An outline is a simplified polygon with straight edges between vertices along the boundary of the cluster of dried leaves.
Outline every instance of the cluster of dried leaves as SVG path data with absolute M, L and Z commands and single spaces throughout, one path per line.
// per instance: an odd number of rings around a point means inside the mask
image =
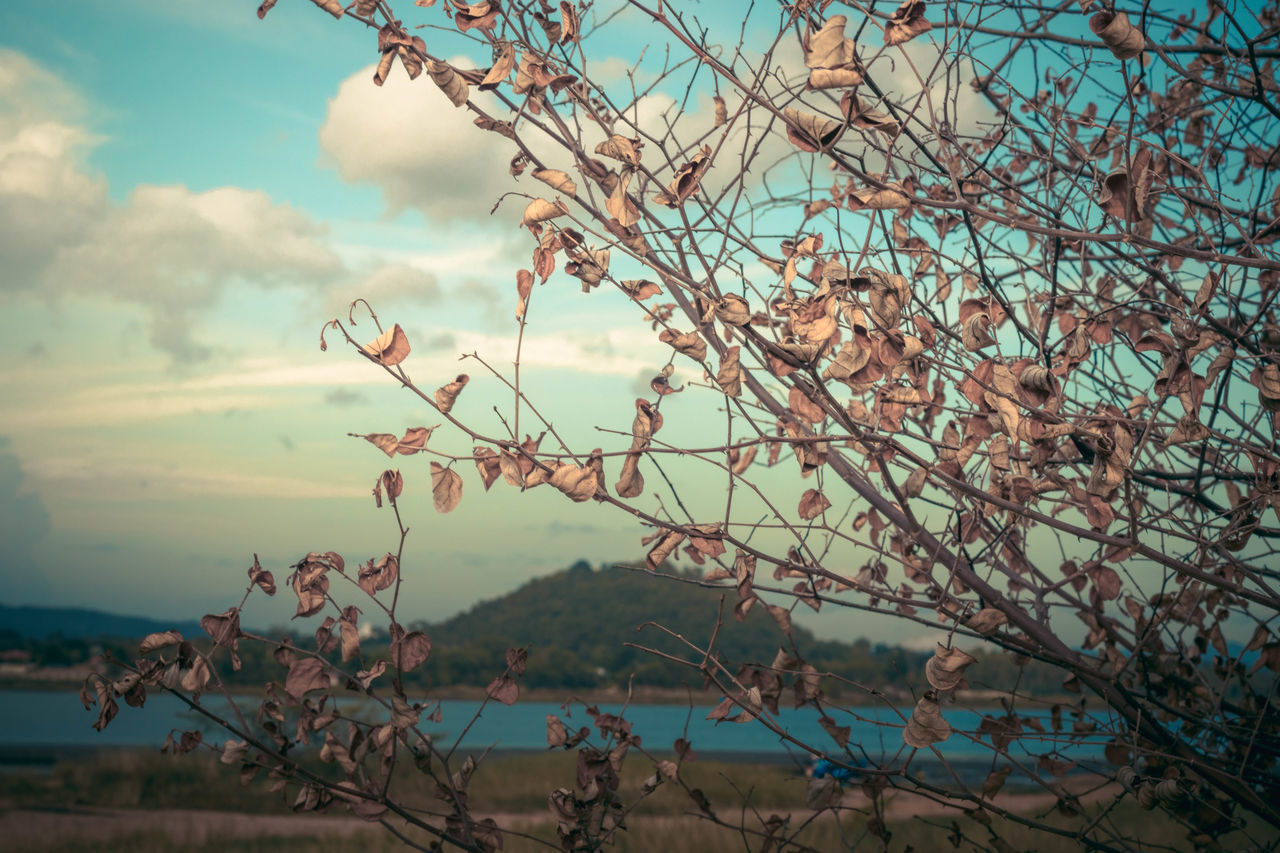
M 357 352 L 415 393 L 475 449 L 461 456 L 428 446 L 433 427 L 362 436 L 391 456 L 427 453 L 435 509 L 458 507 L 470 461 L 484 488 L 549 486 L 574 502 L 608 503 L 644 523 L 647 569 L 685 558 L 737 596 L 736 618 L 763 602 L 781 631 L 776 660 L 728 669 L 710 644 L 690 644 L 684 664 L 726 696 L 712 719 L 763 725 L 846 770 L 868 761 L 869 836 L 888 843 L 880 805 L 891 787 L 944 795 L 910 769 L 915 749 L 946 759 L 947 709 L 961 701 L 967 678 L 999 693 L 1003 709 L 967 735 L 992 749 L 995 771 L 978 787 L 960 781 L 944 796 L 987 818 L 1007 777 L 1053 790 L 1082 845 L 1114 851 L 1140 839 L 1061 787 L 1062 775 L 1086 770 L 1183 826 L 1195 844 L 1210 848 L 1243 817 L 1280 827 L 1280 717 L 1274 711 L 1280 608 L 1280 445 L 1280 255 L 1280 126 L 1276 3 L 1231 11 L 1215 1 L 1196 11 L 1093 2 L 1047 7 L 965 0 L 845 14 L 809 0 L 781 7 L 773 42 L 733 51 L 708 44 L 738 37 L 661 4 L 623 3 L 689 62 L 668 64 L 654 90 L 683 90 L 682 105 L 649 126 L 635 123 L 647 93 L 619 95 L 585 74 L 591 29 L 605 13 L 576 5 L 442 2 L 433 14 L 484 50 L 477 68 L 446 63 L 452 47 L 423 41 L 382 2 L 356 3 L 344 11 L 377 28 L 378 85 L 397 61 L 511 145 L 510 173 L 528 199 L 509 220 L 528 232 L 531 268 L 516 271 L 512 309 L 523 334 L 535 285 L 558 287 L 575 278 L 585 294 L 635 308 L 669 352 L 612 448 L 571 448 L 509 377 L 488 368 L 513 398 L 505 436 L 473 428 L 462 375 L 430 393 L 404 372 L 411 346 L 398 324 L 366 344 L 338 319 L 330 323 Z M 362 813 L 397 807 L 385 784 L 402 750 L 430 768 L 408 699 L 392 690 L 389 722 L 330 740 L 330 691 L 339 681 L 369 693 L 384 673 L 420 665 L 430 652 L 426 637 L 398 629 L 394 660 L 340 677 L 318 650 L 281 649 L 288 675 L 257 715 L 272 737 L 250 744 L 259 756 L 284 752 L 279 707 L 301 706 L 297 735 L 326 730 L 325 750 L 353 774 L 330 787 L 302 778 L 305 806 L 335 795 Z M 902 748 L 874 756 L 850 739 L 827 675 L 806 664 L 790 633 L 795 606 L 889 613 L 940 639 L 925 672 L 903 674 L 915 706 L 901 721 Z M 593 712 L 610 750 L 580 750 L 577 786 L 550 795 L 563 849 L 593 849 L 622 826 L 616 779 L 631 729 Z M 106 725 L 119 695 L 139 704 L 144 685 L 200 693 L 210 678 L 208 656 L 171 637 L 174 656 L 140 660 L 133 677 L 93 686 Z M 330 576 L 347 577 L 373 599 L 398 582 L 394 554 L 347 573 L 336 554 L 308 554 L 289 578 L 304 617 L 327 607 Z M 1050 732 L 1019 685 L 982 683 L 982 658 L 1005 654 L 1061 670 Z M 695 386 L 719 434 L 710 446 L 671 445 L 658 438 L 666 398 Z M 466 817 L 467 766 L 441 783 L 450 811 L 439 840 L 485 850 L 494 835 Z M 797 743 L 779 722 L 778 703 L 788 682 L 795 704 L 817 708 L 832 744 Z M 691 793 L 697 812 L 777 845 L 789 839 L 786 821 L 723 819 Z M 830 777 L 811 786 L 811 807 L 844 809 L 840 784 Z M 348 662 L 358 612 L 339 608 L 337 645 Z M 395 503 L 406 483 L 399 471 L 382 473 L 373 494 Z M 512 701 L 520 663 L 511 659 L 490 695 Z M 233 656 L 239 633 L 223 621 L 205 628 Z M 549 721 L 551 745 L 577 748 L 584 739 Z M 678 767 L 658 761 L 653 782 L 679 781 Z M 502 106 L 489 112 L 469 97 L 474 85 Z M 665 492 L 645 494 L 647 471 L 660 471 Z M 382 774 L 360 776 L 363 758 L 377 754 Z M 678 389 L 670 381 L 677 367 L 700 377 Z M 841 685 L 877 698 L 891 685 Z M 521 435 L 520 418 L 539 420 L 541 435 Z M 339 18 L 340 3 L 314 0 Z M 712 478 L 725 490 L 705 500 Z M 272 773 L 302 773 L 285 761 Z

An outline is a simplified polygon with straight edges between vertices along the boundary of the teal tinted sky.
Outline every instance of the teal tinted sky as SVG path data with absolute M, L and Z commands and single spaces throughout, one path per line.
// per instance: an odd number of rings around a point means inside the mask
M 0 516 L 3 601 L 73 605 L 185 617 L 234 604 L 254 551 L 279 574 L 308 549 L 337 550 L 355 562 L 394 548 L 392 518 L 375 510 L 368 491 L 388 462 L 374 447 L 346 435 L 433 424 L 428 412 L 350 352 L 318 350 L 318 329 L 357 296 L 368 296 L 385 319 L 405 325 L 415 350 L 406 366 L 430 390 L 464 370 L 476 376 L 459 409 L 482 423 L 497 387 L 478 365 L 458 366 L 458 353 L 475 351 L 505 369 L 513 355 L 514 274 L 531 247 L 516 227 L 521 204 L 490 218 L 492 203 L 508 184 L 506 152 L 423 79 L 411 87 L 399 69 L 383 90 L 371 85 L 372 33 L 320 13 L 311 3 L 284 1 L 261 23 L 251 3 L 56 2 L 0 5 L 0 390 Z M 616 513 L 567 503 L 557 494 L 483 493 L 470 470 L 466 500 L 448 517 L 432 511 L 425 460 L 403 460 L 410 537 L 406 565 L 406 612 L 432 620 L 583 557 L 597 563 L 640 556 L 640 530 Z M 626 430 L 639 386 L 667 360 L 668 352 L 625 306 L 586 303 L 570 279 L 533 310 L 525 350 L 525 386 L 558 413 L 557 427 L 590 439 L 594 424 Z M 245 617 L 258 624 L 287 619 L 290 601 Z
M 511 401 L 475 360 L 459 364 L 459 353 L 475 352 L 505 371 L 515 354 L 515 270 L 529 265 L 530 237 L 518 229 L 520 198 L 490 213 L 504 190 L 538 193 L 532 178 L 513 185 L 506 168 L 513 150 L 499 136 L 480 132 L 423 77 L 411 84 L 398 66 L 381 90 L 371 83 L 374 34 L 350 20 L 335 21 L 304 0 L 282 0 L 263 22 L 253 14 L 258 2 L 53 0 L 0 6 L 0 388 L 6 402 L 0 412 L 0 599 L 10 603 L 80 605 L 185 618 L 235 604 L 254 552 L 280 577 L 307 550 L 336 550 L 355 563 L 395 548 L 393 519 L 373 506 L 369 491 L 388 459 L 348 433 L 395 432 L 440 420 L 349 350 L 318 350 L 318 329 L 357 296 L 369 298 L 385 321 L 402 323 L 414 348 L 407 369 L 429 391 L 464 371 L 474 377 L 459 405 L 462 416 L 499 434 L 492 405 Z M 400 459 L 406 480 L 406 615 L 433 620 L 583 558 L 599 563 L 640 558 L 642 529 L 614 510 L 570 503 L 552 491 L 483 490 L 468 464 L 463 504 L 446 517 L 432 511 L 425 458 Z M 577 281 L 561 275 L 537 291 L 523 350 L 523 385 L 563 433 L 589 447 L 618 441 L 598 429 L 629 430 L 634 400 L 671 355 L 628 300 L 581 294 Z M 596 76 L 617 81 L 644 48 L 662 54 L 635 15 L 613 19 L 600 33 Z M 668 440 L 701 435 L 722 442 L 721 425 L 695 422 L 707 406 L 678 394 L 664 402 Z M 881 626 L 860 614 L 836 613 L 815 624 L 827 636 L 882 635 Z M 421 31 L 438 53 L 476 53 L 458 32 L 441 28 Z M 249 624 L 283 623 L 294 610 L 288 594 L 245 615 Z M 737 36 L 742 6 L 696 4 L 708 21 Z M 696 481 L 684 497 L 717 513 L 723 485 Z M 710 100 L 702 95 L 684 106 L 691 122 L 711 122 Z M 440 430 L 432 446 L 465 453 L 469 444 Z M 438 9 L 419 10 L 404 4 L 413 21 L 444 24 Z M 658 91 L 649 101 L 656 114 L 673 93 Z M 370 339 L 376 332 L 366 320 L 355 330 Z M 761 6 L 764 27 L 777 12 Z

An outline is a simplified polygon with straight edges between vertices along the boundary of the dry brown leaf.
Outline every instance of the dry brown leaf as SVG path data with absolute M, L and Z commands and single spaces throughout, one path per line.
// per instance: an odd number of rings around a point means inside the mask
M 849 87 L 861 84 L 863 80 L 863 69 L 857 58 L 854 41 L 844 36 L 847 19 L 844 15 L 835 15 L 828 19 L 820 30 L 809 33 L 804 42 L 805 65 L 811 69 L 806 88 L 812 90 Z
M 659 340 L 670 345 L 679 352 L 699 362 L 703 361 L 706 357 L 706 341 L 695 331 L 682 334 L 668 328 L 659 334 Z
M 798 508 L 798 515 L 805 520 L 811 520 L 821 515 L 827 509 L 832 505 L 819 490 L 809 489 L 802 494 Z
M 630 170 L 624 169 L 606 202 L 606 210 L 624 228 L 634 225 L 640 218 L 640 213 L 635 203 L 627 192 L 632 177 L 634 173 Z
M 465 105 L 469 97 L 469 89 L 466 81 L 448 64 L 437 60 L 429 60 L 427 64 L 427 72 L 439 89 L 443 92 L 453 105 L 459 107 Z
M 532 172 L 533 177 L 545 183 L 557 191 L 572 196 L 576 194 L 577 188 L 575 183 L 568 174 L 560 170 L 548 169 L 539 169 Z
M 260 20 L 265 18 L 266 14 L 276 5 L 277 0 L 263 0 L 257 11 L 257 15 Z
M 751 322 L 751 313 L 749 305 L 746 299 L 739 295 L 730 293 L 725 295 L 715 309 L 716 317 L 728 325 L 742 327 Z
M 561 202 L 551 202 L 538 197 L 529 203 L 522 216 L 522 225 L 526 227 L 533 226 L 541 223 L 568 214 L 568 208 Z
M 141 641 L 138 654 L 143 655 L 165 648 L 181 644 L 184 640 L 182 634 L 175 630 L 166 631 L 149 634 Z
M 463 483 L 462 478 L 451 469 L 447 469 L 433 461 L 430 465 L 432 483 L 433 501 L 436 511 L 446 514 L 456 508 L 462 497 Z
M 840 137 L 843 131 L 843 125 L 839 122 L 799 111 L 793 108 L 784 108 L 783 113 L 787 123 L 786 128 L 788 139 L 803 151 L 816 152 L 830 148 Z
M 987 314 L 979 312 L 971 315 L 962 323 L 961 336 L 963 345 L 971 352 L 977 352 L 996 343 L 994 336 L 990 333 L 991 319 Z
M 702 149 L 676 171 L 670 184 L 654 196 L 654 201 L 670 208 L 679 207 L 696 191 L 710 163 L 711 148 L 704 145 Z
M 561 0 L 559 6 L 561 14 L 561 35 L 558 41 L 562 44 L 580 40 L 580 20 L 577 12 L 571 3 Z
M 435 402 L 442 413 L 450 412 L 460 394 L 469 381 L 469 375 L 460 373 L 454 380 L 438 389 L 434 393 Z
M 308 692 L 319 689 L 327 689 L 329 685 L 329 677 L 325 669 L 324 661 L 313 656 L 296 659 L 290 667 L 285 680 L 285 692 L 296 699 L 300 699 Z
M 639 138 L 629 138 L 618 135 L 613 135 L 596 146 L 595 153 L 608 157 L 633 166 L 640 165 L 640 151 L 642 144 Z
M 410 347 L 405 334 L 399 325 L 395 324 L 392 328 L 379 335 L 376 339 L 363 347 L 364 352 L 377 361 L 385 365 L 393 366 L 402 362 L 410 352 Z
M 989 607 L 982 609 L 967 620 L 965 624 L 969 628 L 985 636 L 991 635 L 1001 626 L 1007 623 L 1008 619 L 1004 613 L 996 608 Z
M 528 270 L 522 269 L 517 271 L 517 288 L 518 302 L 516 315 L 518 319 L 525 316 L 527 310 L 528 300 L 531 294 L 533 284 L 534 274 Z
M 583 467 L 570 464 L 562 464 L 551 473 L 548 482 L 568 497 L 575 502 L 584 502 L 594 497 L 599 486 L 598 474 L 589 466 Z
M 797 386 L 793 386 L 790 390 L 788 397 L 788 403 L 791 410 L 801 419 L 811 424 L 819 424 L 825 419 L 826 415 L 822 408 L 803 390 Z
M 376 446 L 390 457 L 394 457 L 397 452 L 400 442 L 393 434 L 386 434 L 377 433 L 373 434 L 367 434 L 360 436 Z
M 643 492 L 644 480 L 638 469 L 638 463 L 642 454 L 636 453 L 629 453 L 625 456 L 619 479 L 615 485 L 615 490 L 619 497 L 626 498 L 631 498 L 639 496 Z
M 508 42 L 501 50 L 493 65 L 488 71 L 478 87 L 481 91 L 492 91 L 508 78 L 516 63 L 514 46 Z
M 895 11 L 886 24 L 884 32 L 884 43 L 891 46 L 906 42 L 931 29 L 932 25 L 924 19 L 925 3 L 921 0 L 906 0 Z
M 421 427 L 408 428 L 403 437 L 399 440 L 396 450 L 400 455 L 411 455 L 424 449 L 431 433 L 438 427 L 434 426 L 429 428 Z
M 383 53 L 373 75 L 373 81 L 378 87 L 383 85 L 390 71 L 396 55 L 394 50 Z
M 395 666 L 403 672 L 411 671 L 419 666 L 429 658 L 432 646 L 428 635 L 421 631 L 411 631 L 405 634 L 399 625 L 393 623 L 391 627 L 392 641 L 389 646 L 389 652 Z
M 311 0 L 315 5 L 337 18 L 341 18 L 344 12 L 343 4 L 338 0 Z M 259 14 L 261 18 L 265 14 L 260 7 Z M 265 2 L 263 5 L 270 9 L 270 7 Z M 274 1 L 270 5 L 274 5 Z
M 946 647 L 938 643 L 934 654 L 927 662 L 925 667 L 927 680 L 936 689 L 942 691 L 952 690 L 963 684 L 963 670 L 977 661 L 974 657 L 957 648 Z
M 945 741 L 950 736 L 952 729 L 941 714 L 939 705 L 934 697 L 927 693 L 916 704 L 911 717 L 903 731 L 904 742 L 915 748 L 928 748 L 933 744 Z
M 1134 27 L 1125 13 L 1115 13 L 1103 11 L 1095 14 L 1090 18 L 1089 25 L 1094 34 L 1098 36 L 1116 58 L 1123 60 L 1137 57 L 1145 48 L 1145 39 L 1141 31 Z
M 911 199 L 900 184 L 892 184 L 883 189 L 868 187 L 857 190 L 850 194 L 847 203 L 850 210 L 857 211 L 866 209 L 873 210 L 884 210 L 907 209 L 911 204 Z
M 732 397 L 741 396 L 742 372 L 740 361 L 740 346 L 733 346 L 728 348 L 720 361 L 719 369 L 716 375 L 716 382 L 727 396 Z
M 660 537 L 657 543 L 646 556 L 646 565 L 650 571 L 656 571 L 686 538 L 686 534 L 678 531 L 670 530 L 659 533 Z
M 399 574 L 399 564 L 398 559 L 394 554 L 388 553 L 376 561 L 371 559 L 360 567 L 358 571 L 357 582 L 361 589 L 367 594 L 371 596 L 376 592 L 389 588 L 396 580 Z
M 664 292 L 659 284 L 646 280 L 625 280 L 619 282 L 619 286 L 628 296 L 637 301 L 642 301 L 656 295 L 660 295 Z

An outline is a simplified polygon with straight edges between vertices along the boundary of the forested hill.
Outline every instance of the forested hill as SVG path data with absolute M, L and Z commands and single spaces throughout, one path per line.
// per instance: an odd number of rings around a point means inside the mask
M 530 581 L 505 596 L 481 603 L 428 630 L 434 644 L 438 677 L 444 684 L 465 681 L 469 672 L 488 671 L 508 646 L 532 645 L 527 681 L 565 686 L 589 686 L 607 682 L 623 684 L 633 672 L 637 683 L 658 686 L 699 685 L 699 674 L 623 644 L 633 642 L 690 658 L 694 652 L 656 627 L 636 628 L 652 621 L 701 645 L 707 642 L 714 626 L 721 592 L 625 569 L 592 567 L 581 561 L 569 569 Z M 900 680 L 902 671 L 919 671 L 927 655 L 861 641 L 851 644 L 816 640 L 810 631 L 798 625 L 793 628 L 794 640 L 807 661 L 820 668 L 875 683 Z M 741 624 L 731 614 L 737 593 L 730 587 L 725 597 L 724 614 L 716 647 L 726 661 L 770 663 L 786 639 L 761 605 L 752 609 Z

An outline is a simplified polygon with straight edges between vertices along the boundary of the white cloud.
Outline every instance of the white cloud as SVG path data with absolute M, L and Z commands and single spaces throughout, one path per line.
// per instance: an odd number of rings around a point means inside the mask
M 397 62 L 382 88 L 371 83 L 374 66 L 356 72 L 341 83 L 318 135 L 327 162 L 334 166 L 345 181 L 372 183 L 380 189 L 393 212 L 415 207 L 436 223 L 448 223 L 455 220 L 485 220 L 497 197 L 513 187 L 507 164 L 517 150 L 514 143 L 494 133 L 483 131 L 473 125 L 473 112 L 453 105 L 425 74 L 411 81 Z
M 77 242 L 106 207 L 106 182 L 85 173 L 81 166 L 82 152 L 97 140 L 74 122 L 84 108 L 73 91 L 18 52 L 0 49 L 0 257 L 4 258 L 5 273 L 0 279 L 0 290 L 30 289 L 37 283 L 37 275 L 60 245 Z
M 71 88 L 20 53 L 0 49 L 0 252 L 5 268 L 0 281 L 0 295 L 37 291 L 51 302 L 92 296 L 139 308 L 145 316 L 150 345 L 179 361 L 195 362 L 212 355 L 212 347 L 201 340 L 201 314 L 220 305 L 234 285 L 257 289 L 292 286 L 331 302 L 330 294 L 341 294 L 343 306 L 355 295 L 378 298 L 382 304 L 428 304 L 440 295 L 434 276 L 423 269 L 371 259 L 348 265 L 332 246 L 328 227 L 296 208 L 276 202 L 262 191 L 226 186 L 198 193 L 184 186 L 137 186 L 122 204 L 108 201 L 106 181 L 85 171 L 83 153 L 99 142 L 83 125 L 84 104 Z

